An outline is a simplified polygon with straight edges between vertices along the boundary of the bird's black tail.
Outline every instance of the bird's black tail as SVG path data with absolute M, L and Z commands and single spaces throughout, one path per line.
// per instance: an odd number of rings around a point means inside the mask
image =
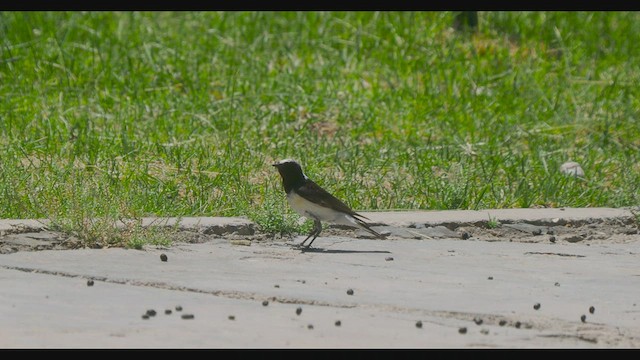
M 361 217 L 367 219 L 367 218 L 359 214 L 354 216 L 354 218 L 358 224 L 359 225 L 360 225 L 362 229 L 367 231 L 379 238 L 383 238 L 385 237 L 381 234 L 372 229 L 368 223 L 367 223 L 358 217 Z

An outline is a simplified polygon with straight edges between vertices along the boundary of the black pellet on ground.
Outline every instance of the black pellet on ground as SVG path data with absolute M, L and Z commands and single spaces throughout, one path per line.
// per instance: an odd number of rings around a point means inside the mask
M 416 327 L 418 328 L 422 328 L 422 321 L 418 320 L 415 324 Z
M 500 326 L 502 326 L 506 325 L 507 321 L 505 320 L 500 320 L 499 323 Z
M 183 310 L 182 306 L 178 305 L 175 307 L 176 312 L 177 311 L 181 311 Z
M 474 321 L 476 325 L 480 325 L 484 322 L 483 321 L 481 318 L 477 318 L 477 317 L 472 320 Z
M 87 286 L 93 286 L 94 284 L 94 280 L 90 279 L 87 281 Z
M 229 315 L 228 318 L 230 320 L 235 320 L 235 316 L 233 315 Z
M 595 310 L 594 306 L 590 306 L 589 311 L 590 314 L 594 314 Z
M 151 309 L 150 309 L 146 311 L 146 314 L 149 316 L 155 316 L 157 314 L 155 310 Z
M 471 237 L 469 233 L 467 232 L 463 232 L 461 235 L 462 240 L 466 240 L 470 238 Z
M 540 303 L 537 303 L 533 305 L 533 307 L 535 310 L 539 310 L 541 306 Z
M 265 299 L 262 303 L 263 306 L 268 306 L 269 302 L 266 300 Z
M 141 316 L 143 317 L 141 318 L 146 320 L 150 318 L 149 315 L 145 314 L 144 314 Z
M 583 323 L 587 322 L 586 321 L 586 315 L 582 314 L 580 318 Z
M 302 308 L 300 307 L 299 306 L 296 310 L 296 314 L 299 315 L 302 313 Z
M 277 284 L 274 285 L 275 288 L 279 288 L 280 286 Z
M 521 323 L 520 321 L 516 321 L 516 323 L 514 324 L 516 328 L 520 328 L 521 327 Z
M 315 327 L 311 324 L 310 324 L 308 325 L 307 326 L 308 329 L 312 329 Z
M 355 292 L 351 289 L 348 289 L 347 292 L 348 295 L 353 295 L 354 293 Z
M 171 314 L 172 312 L 172 310 L 170 309 L 165 309 L 165 312 L 163 312 L 167 315 Z
M 388 261 L 392 261 L 395 259 L 392 257 L 386 257 L 385 260 Z
M 535 230 L 531 233 L 535 236 L 541 235 L 542 234 L 542 230 L 541 229 L 537 229 Z
M 335 321 L 335 326 L 339 327 L 340 325 L 341 327 L 341 322 L 342 321 L 339 320 Z
M 550 236 L 549 239 L 550 242 L 555 243 L 556 241 L 556 237 L 554 236 Z
M 466 334 L 467 332 L 467 328 L 465 327 L 460 327 L 458 330 L 459 333 L 462 334 Z
M 192 314 L 184 314 L 180 317 L 183 319 L 194 319 L 194 315 Z
M 163 254 L 160 255 L 160 257 L 161 261 L 166 262 L 168 259 L 167 255 L 163 253 Z
M 493 280 L 493 276 L 489 276 L 487 279 L 489 280 Z

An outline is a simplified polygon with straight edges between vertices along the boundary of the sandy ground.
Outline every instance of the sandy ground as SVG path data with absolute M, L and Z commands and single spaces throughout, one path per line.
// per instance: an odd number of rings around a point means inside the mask
M 148 247 L 143 250 L 109 249 L 78 249 L 78 240 L 49 230 L 42 221 L 0 221 L 0 348 L 19 348 L 371 348 L 640 348 L 640 237 L 637 218 L 627 209 L 521 209 L 514 211 L 375 213 L 367 214 L 387 237 L 383 240 L 368 239 L 366 233 L 329 227 L 308 251 L 295 247 L 304 237 L 283 238 L 263 235 L 246 219 L 205 218 L 181 219 L 175 245 L 170 248 Z M 142 316 L 152 309 L 156 314 L 146 319 Z

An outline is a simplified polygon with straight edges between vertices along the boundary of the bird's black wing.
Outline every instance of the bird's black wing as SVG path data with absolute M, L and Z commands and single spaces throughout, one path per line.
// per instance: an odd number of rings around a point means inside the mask
M 322 188 L 311 180 L 307 180 L 304 184 L 296 189 L 295 190 L 300 196 L 314 203 L 354 216 L 365 217 L 355 212 L 343 202 Z

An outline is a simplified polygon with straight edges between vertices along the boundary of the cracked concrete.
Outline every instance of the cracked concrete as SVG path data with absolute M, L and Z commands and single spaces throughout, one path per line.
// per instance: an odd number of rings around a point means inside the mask
M 270 240 L 256 233 L 246 233 L 244 245 L 229 240 L 228 233 L 210 233 L 203 243 L 179 243 L 169 248 L 148 247 L 143 250 L 99 249 L 20 251 L 0 255 L 0 347 L 7 348 L 446 348 L 634 348 L 640 347 L 640 235 L 633 231 L 634 219 L 625 209 L 522 209 L 527 211 L 492 212 L 492 218 L 503 224 L 527 224 L 486 229 L 486 213 L 440 212 L 365 214 L 390 234 L 386 240 L 359 239 L 359 234 L 331 228 L 313 243 L 318 248 L 302 251 L 293 245 L 303 238 Z M 224 219 L 218 225 L 191 220 L 189 231 L 225 228 Z M 584 235 L 579 242 L 563 241 L 562 237 L 576 233 Z M 143 320 L 142 315 L 152 308 L 157 314 Z M 42 233 L 48 230 L 31 227 L 24 231 Z M 2 239 L 21 232 L 6 230 Z M 30 237 L 37 242 L 50 236 Z M 237 232 L 239 228 L 228 227 L 224 231 Z M 182 319 L 183 314 L 193 315 L 193 319 Z

